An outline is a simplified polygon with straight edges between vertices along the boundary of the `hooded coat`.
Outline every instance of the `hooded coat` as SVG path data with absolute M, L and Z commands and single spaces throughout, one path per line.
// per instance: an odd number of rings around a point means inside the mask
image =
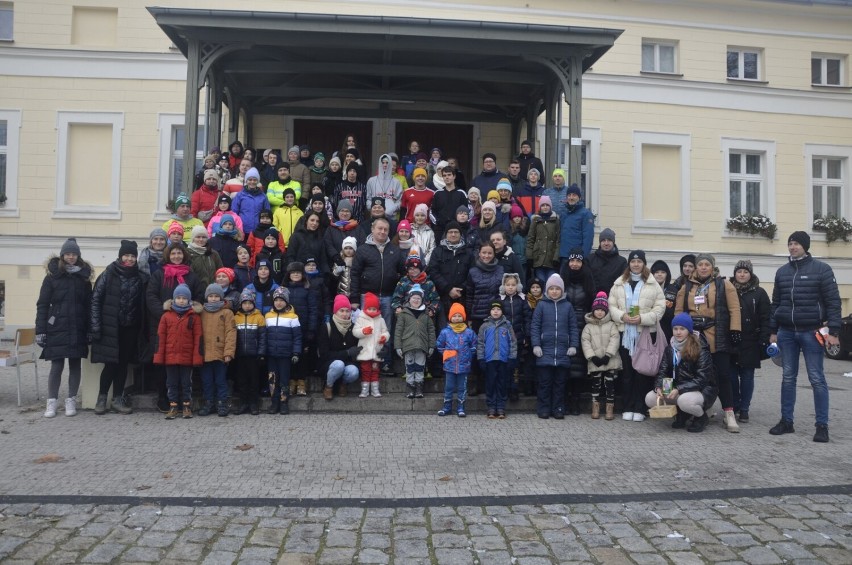
M 599 247 L 590 255 L 586 255 L 588 258 L 588 264 L 593 274 L 596 287 L 595 292 L 604 292 L 609 294 L 615 281 L 620 278 L 627 269 L 628 265 L 626 258 L 620 255 L 617 246 L 613 246 L 613 249 L 608 252 L 603 250 Z
M 526 241 L 526 257 L 531 263 L 533 268 L 553 268 L 559 264 L 560 254 L 560 241 L 561 233 L 559 217 L 551 212 L 547 218 L 533 213 Z
M 601 319 L 596 318 L 593 312 L 585 314 L 585 325 L 581 334 L 582 351 L 588 362 L 587 369 L 589 373 L 616 370 L 623 368 L 619 349 L 621 341 L 618 329 L 612 320 L 609 312 Z M 609 359 L 607 364 L 600 366 L 595 365 L 590 359 L 595 356 L 603 358 L 608 355 Z
M 41 359 L 49 360 L 81 358 L 88 356 L 87 336 L 90 322 L 89 316 L 92 294 L 92 266 L 78 256 L 75 265 L 81 268 L 76 274 L 68 272 L 64 261 L 58 257 L 51 257 L 45 266 L 46 274 L 43 280 L 36 306 L 35 332 L 46 336 L 46 344 L 41 353 Z
M 573 307 L 564 295 L 555 301 L 545 295 L 541 299 L 533 312 L 531 327 L 531 342 L 533 347 L 542 347 L 542 357 L 536 358 L 536 366 L 571 367 L 571 360 L 567 353 L 570 347 L 579 348 L 580 344 L 580 336 L 577 326 L 577 320 Z
M 382 154 L 378 162 L 378 166 L 377 175 L 368 179 L 366 186 L 366 197 L 367 203 L 376 197 L 385 199 L 385 213 L 390 218 L 396 217 L 399 211 L 400 202 L 403 194 L 403 189 L 400 183 L 393 175 L 391 157 L 387 154 Z M 386 171 L 382 167 L 382 159 L 386 159 L 388 162 Z
M 128 269 L 119 265 L 118 261 L 113 261 L 96 280 L 92 295 L 90 314 L 90 326 L 93 337 L 91 359 L 92 363 L 118 363 L 120 358 L 120 328 L 139 328 L 136 351 L 126 352 L 125 356 L 133 361 L 146 355 L 147 341 L 145 334 L 145 297 L 149 276 L 137 268 Z

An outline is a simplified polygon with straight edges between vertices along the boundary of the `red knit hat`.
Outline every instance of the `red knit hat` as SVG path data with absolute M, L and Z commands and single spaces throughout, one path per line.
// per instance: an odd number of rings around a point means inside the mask
M 342 308 L 351 308 L 351 303 L 347 296 L 343 294 L 338 294 L 335 298 L 333 304 L 333 313 L 337 312 Z
M 607 294 L 602 291 L 598 292 L 592 304 L 592 311 L 600 309 L 609 312 L 608 299 Z
M 230 283 L 234 283 L 233 282 L 235 278 L 235 274 L 233 269 L 225 267 L 222 267 L 215 272 L 215 276 L 216 275 L 223 273 L 228 277 Z
M 372 293 L 366 293 L 365 295 L 364 302 L 362 306 L 364 311 L 372 307 L 380 311 L 380 302 L 379 297 Z

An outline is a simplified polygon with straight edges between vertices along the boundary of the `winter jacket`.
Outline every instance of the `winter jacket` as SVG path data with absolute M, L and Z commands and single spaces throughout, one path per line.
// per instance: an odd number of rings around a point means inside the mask
M 353 260 L 351 275 L 352 281 L 352 295 L 356 302 L 360 302 L 360 296 L 368 292 L 372 292 L 380 297 L 391 296 L 401 275 L 404 271 L 404 262 L 406 257 L 399 248 L 388 241 L 381 252 L 371 236 L 369 236 L 363 245 L 359 245 Z
M 500 300 L 504 316 L 510 321 L 518 343 L 522 344 L 529 339 L 531 330 L 532 312 L 526 299 L 520 295 L 517 294 L 513 295 L 501 295 Z
M 742 339 L 740 344 L 732 348 L 732 354 L 731 363 L 743 368 L 760 368 L 760 361 L 769 342 L 770 332 L 769 326 L 771 305 L 766 291 L 760 287 L 758 278 L 754 274 L 745 289 L 738 291 L 741 313 Z
M 255 297 L 255 306 L 263 316 L 272 309 L 273 300 L 272 297 L 273 292 L 280 286 L 270 279 L 265 285 L 261 285 L 255 275 L 254 282 L 246 286 L 244 290 L 247 289 L 254 293 Z
M 212 189 L 203 183 L 191 194 L 191 215 L 199 219 L 199 212 L 209 212 L 217 208 L 217 201 L 219 194 L 218 186 Z
M 302 329 L 294 308 L 290 307 L 286 312 L 269 311 L 265 316 L 266 338 L 266 353 L 267 357 L 284 358 L 289 358 L 294 355 L 302 355 Z
M 528 225 L 520 229 L 516 229 L 511 232 L 510 237 L 509 244 L 513 252 L 518 258 L 523 268 L 522 272 L 526 273 L 528 263 L 526 253 L 526 244 L 528 232 Z M 528 222 L 527 218 L 523 217 L 521 222 Z
M 246 243 L 250 251 L 250 266 L 254 268 L 258 254 L 261 252 L 264 246 L 265 237 L 264 236 L 265 232 L 269 227 L 273 227 L 271 224 L 266 226 L 262 226 L 249 233 L 247 238 Z M 278 239 L 278 248 L 283 254 L 287 250 L 282 236 L 279 232 Z
M 408 307 L 404 307 L 400 313 L 396 315 L 396 321 L 394 325 L 394 348 L 402 350 L 403 354 L 412 351 L 420 351 L 427 352 L 435 347 L 435 327 L 432 319 L 424 309 L 417 315 Z
M 323 240 L 323 234 L 319 230 L 313 231 L 309 230 L 305 227 L 298 227 L 289 240 L 286 256 L 286 260 L 288 264 L 295 261 L 305 263 L 307 259 L 312 258 L 316 260 L 319 271 L 324 274 L 329 272 Z
M 437 312 L 440 306 L 440 297 L 436 290 L 434 283 L 428 277 L 423 281 L 419 283 L 423 291 L 423 304 L 425 305 L 427 314 L 431 313 L 433 315 Z M 407 300 L 408 293 L 414 284 L 408 276 L 403 276 L 397 284 L 392 297 L 391 304 L 392 309 L 402 308 Z
M 589 256 L 594 236 L 594 217 L 591 211 L 586 208 L 582 200 L 573 206 L 567 205 L 564 213 L 560 214 L 560 256 L 568 258 L 571 248 L 578 247 L 583 250 L 584 257 Z
M 332 224 L 328 227 L 323 235 L 323 239 L 324 251 L 327 264 L 332 268 L 334 264 L 340 256 L 342 249 L 343 240 L 347 237 L 351 236 L 356 238 L 356 242 L 358 246 L 363 244 L 364 239 L 359 239 L 362 232 L 358 229 L 359 223 L 351 220 L 347 225 L 343 226 Z
M 237 333 L 233 311 L 226 307 L 222 307 L 219 311 L 215 312 L 202 311 L 200 315 L 202 331 L 203 359 L 204 363 L 217 361 L 224 362 L 226 356 L 235 358 Z
M 211 239 L 216 234 L 221 221 L 221 216 L 225 214 L 231 215 L 234 219 L 235 227 L 239 233 L 240 239 L 245 233 L 242 221 L 239 215 L 235 214 L 231 210 L 225 211 L 218 210 L 211 218 L 207 225 L 208 234 Z
M 382 357 L 381 352 L 390 337 L 388 329 L 381 315 L 372 318 L 362 311 L 358 316 L 353 326 L 352 334 L 359 340 L 359 344 L 362 348 L 357 357 L 357 361 L 381 361 Z M 372 328 L 371 334 L 365 334 L 364 330 L 368 327 Z M 378 342 L 384 337 L 382 345 Z
M 434 219 L 434 232 L 437 240 L 445 237 L 446 224 L 451 221 L 455 220 L 458 207 L 468 205 L 467 193 L 457 187 L 452 190 L 441 189 L 436 192 L 433 198 L 430 211 Z
M 714 404 L 718 395 L 717 379 L 711 354 L 706 340 L 696 333 L 701 345 L 699 359 L 695 362 L 681 360 L 675 368 L 673 350 L 670 344 L 666 347 L 655 382 L 654 388 L 662 388 L 662 378 L 673 378 L 673 386 L 681 394 L 688 392 L 701 392 L 704 398 L 703 406 L 706 411 Z M 728 378 L 727 374 L 721 378 Z
M 656 323 L 662 319 L 665 312 L 665 300 L 663 292 L 653 275 L 649 275 L 641 288 L 638 299 L 638 303 L 640 314 L 640 326 L 648 326 L 652 332 L 656 332 Z M 630 284 L 630 279 L 626 282 L 620 276 L 612 286 L 608 297 L 611 318 L 615 323 L 620 332 L 624 331 L 625 324 L 622 317 L 628 311 L 625 286 Z
M 199 316 L 191 309 L 182 314 L 169 310 L 161 317 L 158 329 L 158 337 L 153 360 L 154 364 L 164 365 L 199 366 L 203 364 L 202 346 L 202 323 Z
M 378 164 L 377 175 L 368 179 L 366 186 L 366 199 L 368 202 L 377 197 L 383 198 L 385 203 L 385 213 L 390 217 L 396 217 L 398 213 L 403 192 L 403 188 L 399 181 L 393 175 L 391 158 L 386 154 L 382 154 L 377 162 Z M 388 165 L 386 170 L 382 170 L 381 159 L 387 159 Z
M 318 335 L 317 347 L 317 351 L 319 355 L 319 360 L 317 368 L 318 374 L 324 379 L 332 362 L 339 360 L 348 365 L 357 363 L 357 355 L 352 357 L 349 353 L 350 348 L 357 348 L 359 345 L 359 340 L 352 334 L 352 325 L 345 334 L 341 334 L 336 325 L 332 321 L 321 325 Z
M 483 170 L 473 178 L 471 186 L 478 188 L 483 196 L 483 201 L 490 190 L 496 190 L 498 184 L 501 178 L 507 177 L 507 174 L 502 172 L 495 168 L 495 171 L 488 172 Z
M 285 244 L 289 245 L 290 238 L 295 231 L 298 222 L 304 216 L 304 212 L 296 204 L 289 206 L 283 204 L 275 210 L 273 217 L 273 224 L 280 234 Z
M 711 353 L 732 351 L 732 344 L 730 338 L 730 331 L 741 331 L 741 312 L 737 292 L 731 282 L 722 277 L 712 278 L 704 283 L 698 282 L 694 274 L 678 292 L 675 307 L 675 315 L 684 312 L 688 313 L 696 323 L 696 318 L 700 317 L 711 320 L 712 325 L 703 329 L 696 324 L 696 328 L 706 337 Z M 695 304 L 695 298 L 698 293 L 704 294 L 705 300 L 704 304 Z
M 472 367 L 472 362 L 476 353 L 477 343 L 477 335 L 471 328 L 465 328 L 463 332 L 457 333 L 448 325 L 439 334 L 436 345 L 438 350 L 443 355 L 443 368 L 445 372 L 459 374 L 469 374 Z M 455 352 L 455 355 L 447 356 L 446 352 Z
M 257 227 L 259 213 L 263 210 L 271 210 L 270 205 L 265 193 L 262 190 L 250 191 L 246 189 L 240 192 L 233 198 L 232 205 L 232 211 L 240 217 L 246 232 L 251 232 Z
M 147 337 L 152 345 L 156 340 L 160 319 L 164 313 L 163 304 L 167 301 L 172 299 L 174 290 L 179 283 L 175 281 L 171 284 L 165 284 L 165 272 L 161 269 L 152 274 L 146 289 L 145 299 L 148 333 Z M 190 288 L 191 297 L 194 304 L 201 304 L 204 299 L 204 294 L 206 287 L 202 285 L 199 278 L 190 270 L 184 277 L 185 284 Z M 148 349 L 148 355 L 142 359 L 150 363 L 150 357 L 153 353 L 153 349 Z
M 290 165 L 290 174 L 291 178 L 299 183 L 305 194 L 310 194 L 310 170 L 298 160 L 295 161 L 289 161 Z
M 543 356 L 536 358 L 536 366 L 549 366 L 570 367 L 571 361 L 567 353 L 570 346 L 579 349 L 580 345 L 580 337 L 575 313 L 572 304 L 563 296 L 555 301 L 546 296 L 541 299 L 533 313 L 531 328 L 531 342 L 533 347 L 541 347 Z
M 425 224 L 420 226 L 413 222 L 412 227 L 412 236 L 420 250 L 420 256 L 423 263 L 427 265 L 436 246 L 435 235 L 431 227 Z
M 290 304 L 298 317 L 303 337 L 306 345 L 315 338 L 319 316 L 322 306 L 318 301 L 318 297 L 317 293 L 311 291 L 310 287 L 314 284 L 323 284 L 320 282 L 313 283 L 304 281 L 298 282 L 290 282 L 285 286 L 288 288 L 290 296 Z
M 237 340 L 236 357 L 261 357 L 266 355 L 267 346 L 266 341 L 265 320 L 263 314 L 257 309 L 253 309 L 250 313 L 246 313 L 240 310 L 234 315 L 234 320 L 237 332 Z
M 619 354 L 620 336 L 618 329 L 608 313 L 601 319 L 596 318 L 593 313 L 587 313 L 585 317 L 585 325 L 581 333 L 582 352 L 588 361 L 587 369 L 589 373 L 620 370 L 622 366 L 621 358 Z M 591 361 L 592 357 L 604 357 L 609 356 L 609 362 L 599 367 Z
M 798 332 L 815 330 L 827 322 L 830 331 L 838 336 L 841 328 L 841 302 L 837 284 L 832 268 L 826 263 L 816 260 L 808 253 L 805 257 L 799 260 L 791 260 L 776 272 L 772 298 L 770 325 L 771 333 L 777 333 L 779 328 Z
M 498 294 L 504 272 L 502 267 L 495 261 L 490 265 L 484 265 L 477 259 L 475 265 L 469 270 L 465 285 L 465 308 L 469 320 L 483 320 L 489 316 L 491 303 L 498 299 Z
M 462 242 L 452 250 L 448 241 L 443 239 L 432 254 L 427 270 L 438 291 L 448 301 L 445 305 L 449 303 L 449 291 L 453 288 L 464 289 L 468 271 L 473 264 L 473 257 L 470 247 Z
M 519 256 L 507 245 L 502 252 L 497 252 L 496 257 L 498 263 L 502 268 L 504 273 L 515 273 L 519 275 L 521 285 L 526 286 L 526 269 L 524 269 Z
M 553 268 L 559 264 L 560 254 L 560 249 L 559 245 L 561 233 L 559 221 L 559 217 L 551 213 L 548 218 L 544 218 L 538 214 L 534 214 L 531 219 L 531 223 L 526 242 L 526 255 L 533 268 Z
M 503 315 L 498 320 L 490 317 L 480 325 L 477 343 L 477 359 L 481 362 L 489 362 L 493 361 L 508 362 L 517 358 L 517 340 L 510 322 Z
M 609 253 L 599 248 L 589 256 L 588 263 L 594 277 L 596 288 L 596 292 L 604 292 L 608 294 L 616 280 L 623 276 L 628 267 L 627 260 L 619 254 L 618 248 L 615 245 Z
M 285 182 L 281 182 L 277 177 L 276 171 L 276 179 L 267 185 L 266 196 L 274 215 L 284 204 L 284 191 L 289 188 L 293 190 L 295 194 L 295 198 L 294 207 L 298 207 L 299 201 L 303 194 L 303 190 L 309 194 L 310 192 L 309 187 L 305 187 L 297 180 L 290 178 Z
M 88 358 L 87 335 L 89 331 L 91 302 L 92 298 L 92 268 L 90 264 L 78 257 L 75 265 L 81 269 L 75 273 L 68 272 L 64 261 L 58 257 L 51 257 L 45 266 L 47 274 L 43 280 L 36 307 L 35 334 L 45 334 L 46 343 L 39 358 L 48 360 Z
M 186 219 L 180 219 L 174 214 L 171 219 L 166 220 L 161 227 L 167 232 L 171 224 L 175 222 L 181 225 L 184 231 L 183 236 L 183 240 L 186 245 L 191 241 L 191 231 L 196 226 L 204 226 L 203 221 L 191 216 Z
M 520 153 L 517 157 L 517 159 L 520 164 L 520 171 L 519 175 L 521 179 L 526 179 L 531 168 L 536 168 L 542 177 L 544 174 L 544 166 L 541 160 L 531 152 L 528 154 Z
M 270 267 L 270 276 L 276 283 L 280 284 L 286 275 L 287 259 L 278 247 L 269 248 L 264 245 L 259 251 L 255 259 L 255 265 L 259 259 L 268 260 Z
M 570 266 L 566 262 L 562 275 L 565 285 L 564 295 L 574 308 L 578 332 L 582 334 L 585 324 L 585 316 L 591 309 L 591 304 L 594 298 L 594 281 L 589 268 L 584 264 L 579 272 L 569 270 Z M 577 347 L 577 354 L 571 358 L 570 378 L 583 378 L 587 376 L 587 364 L 581 348 Z
M 241 242 L 231 236 L 217 235 L 209 240 L 209 246 L 211 250 L 219 255 L 222 266 L 233 269 L 237 264 L 237 247 L 241 245 Z M 215 279 L 215 270 L 214 277 Z
M 151 350 L 147 348 L 145 316 L 145 295 L 149 277 L 135 267 L 131 268 L 122 267 L 117 261 L 110 264 L 96 280 L 92 295 L 90 314 L 90 330 L 93 336 L 91 355 L 91 363 L 119 363 L 119 328 L 137 328 L 139 333 L 135 350 L 121 356 L 135 361 Z
M 218 253 L 212 249 L 208 242 L 203 252 L 196 251 L 192 246 L 187 246 L 187 251 L 190 258 L 191 271 L 197 276 L 202 287 L 206 289 L 207 286 L 215 281 L 215 272 L 224 266 Z

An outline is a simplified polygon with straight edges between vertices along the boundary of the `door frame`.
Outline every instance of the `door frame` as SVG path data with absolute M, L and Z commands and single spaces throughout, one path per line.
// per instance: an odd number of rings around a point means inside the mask
M 468 125 L 472 126 L 472 155 L 474 159 L 480 154 L 481 138 L 481 121 L 436 120 L 393 119 L 388 119 L 388 134 L 389 142 L 391 147 L 398 147 L 396 140 L 396 124 L 399 122 L 412 122 L 425 123 L 448 124 Z M 471 173 L 474 177 L 479 171 L 475 163 L 468 163 Z M 469 182 L 473 177 L 472 176 L 468 178 Z M 421 151 L 426 150 L 421 146 Z

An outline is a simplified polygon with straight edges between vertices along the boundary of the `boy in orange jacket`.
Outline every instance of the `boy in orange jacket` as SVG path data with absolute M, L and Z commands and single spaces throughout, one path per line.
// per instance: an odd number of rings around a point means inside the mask
M 172 300 L 164 303 L 165 312 L 159 323 L 157 349 L 154 355 L 154 363 L 165 365 L 167 390 L 170 407 L 165 419 L 176 419 L 178 412 L 178 401 L 183 400 L 183 418 L 192 418 L 191 403 L 191 375 L 193 366 L 201 366 L 203 362 L 201 351 L 202 327 L 199 315 L 192 310 L 190 289 L 186 284 L 179 284 L 174 291 Z

